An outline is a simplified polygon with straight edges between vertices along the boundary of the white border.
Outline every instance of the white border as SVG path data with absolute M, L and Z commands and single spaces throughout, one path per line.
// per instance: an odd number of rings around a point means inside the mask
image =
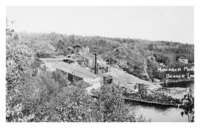
M 30 1 L 26 0 L 5 0 L 2 2 L 1 0 L 1 5 L 0 9 L 1 17 L 0 21 L 1 25 L 1 31 L 0 29 L 1 39 L 1 43 L 0 43 L 2 50 L 0 50 L 1 54 L 0 55 L 2 60 L 0 64 L 1 70 L 1 97 L 0 95 L 1 101 L 0 109 L 1 111 L 1 127 L 35 127 L 45 127 L 43 126 L 52 127 L 61 127 L 59 126 L 68 127 L 122 127 L 168 127 L 166 128 L 173 127 L 183 127 L 181 128 L 195 127 L 200 126 L 199 123 L 199 113 L 199 97 L 200 93 L 198 93 L 199 87 L 199 83 L 198 79 L 200 75 L 197 71 L 200 71 L 198 65 L 199 65 L 198 52 L 200 51 L 199 48 L 199 41 L 200 43 L 199 37 L 200 29 L 199 31 L 200 25 L 199 26 L 200 21 L 199 16 L 200 16 L 199 12 L 200 12 L 198 1 L 199 0 L 164 0 L 166 1 L 160 0 L 140 0 L 136 1 L 130 0 L 109 0 L 111 1 L 105 0 L 101 0 L 97 1 L 93 0 L 75 0 L 71 1 L 63 0 L 54 0 L 56 1 L 48 0 L 43 0 L 45 1 L 39 0 Z M 194 34 L 195 40 L 195 75 L 195 123 L 30 123 L 32 124 L 26 123 L 5 123 L 5 70 L 6 72 L 5 65 L 5 28 L 5 24 L 6 10 L 6 6 L 48 6 L 46 5 L 51 6 L 194 6 L 195 8 L 195 36 Z

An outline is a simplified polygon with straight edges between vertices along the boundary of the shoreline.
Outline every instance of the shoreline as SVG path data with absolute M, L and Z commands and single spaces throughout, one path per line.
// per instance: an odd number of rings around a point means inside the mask
M 194 82 L 194 79 L 183 79 L 181 80 L 167 80 L 164 82 L 159 82 L 158 84 L 162 85 L 163 84 L 177 83 L 182 82 Z

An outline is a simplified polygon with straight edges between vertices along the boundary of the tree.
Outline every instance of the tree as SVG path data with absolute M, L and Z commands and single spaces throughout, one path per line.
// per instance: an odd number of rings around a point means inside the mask
M 187 117 L 188 115 L 188 122 L 194 122 L 194 97 L 192 96 L 192 92 L 193 91 L 189 90 L 189 93 L 183 96 L 185 97 L 182 99 L 181 98 L 182 103 L 183 104 L 179 105 L 184 107 L 184 111 L 182 112 L 181 113 L 182 116 L 186 115 Z
M 9 21 L 6 16 L 6 35 L 12 36 L 12 35 L 14 31 L 14 29 L 12 29 L 9 27 L 9 23 L 13 23 L 12 24 L 16 21 Z
M 99 92 L 94 92 L 94 94 L 97 98 L 98 97 L 95 103 L 94 102 L 93 112 L 92 114 L 96 121 L 105 122 L 133 122 L 138 121 L 135 117 L 135 116 L 130 114 L 124 103 L 124 100 L 122 96 L 122 89 L 118 86 L 120 85 L 112 84 L 110 85 L 104 85 L 101 87 Z M 145 121 L 144 119 L 140 119 L 139 121 Z
M 147 72 L 151 80 L 156 77 L 158 76 L 158 65 L 156 61 L 153 61 L 149 59 L 147 61 Z
M 156 49 L 153 47 L 156 47 L 152 44 L 149 44 L 148 46 L 148 50 L 152 51 L 152 50 Z

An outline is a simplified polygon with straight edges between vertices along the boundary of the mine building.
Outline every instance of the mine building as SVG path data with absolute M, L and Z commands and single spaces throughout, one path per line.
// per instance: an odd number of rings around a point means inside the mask
M 81 67 L 79 67 L 74 65 L 73 66 L 71 62 L 75 61 L 71 59 L 55 58 L 40 58 L 40 59 L 47 68 L 48 69 L 51 71 L 60 70 L 66 73 L 67 73 L 68 79 L 71 83 L 76 83 L 82 81 L 83 81 L 91 85 L 91 86 L 86 89 L 89 93 L 93 88 L 95 89 L 99 88 L 101 85 L 101 77 Z

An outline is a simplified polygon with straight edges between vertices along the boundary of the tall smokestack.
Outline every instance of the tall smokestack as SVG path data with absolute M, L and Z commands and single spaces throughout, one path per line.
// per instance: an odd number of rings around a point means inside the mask
M 97 56 L 95 52 L 95 74 L 98 74 L 97 63 Z

